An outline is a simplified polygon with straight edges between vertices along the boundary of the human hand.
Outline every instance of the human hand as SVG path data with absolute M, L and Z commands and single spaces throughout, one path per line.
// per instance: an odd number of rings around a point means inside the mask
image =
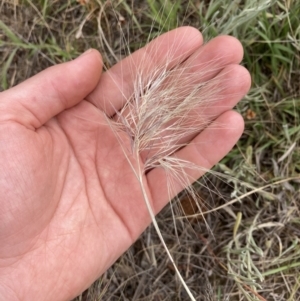
M 249 74 L 243 67 L 239 66 L 243 53 L 238 41 L 230 37 L 219 37 L 202 46 L 202 37 L 196 29 L 183 27 L 162 36 L 113 67 L 101 76 L 102 64 L 100 54 L 93 49 L 71 62 L 51 67 L 17 86 L 0 94 L 0 263 L 0 300 L 69 300 L 79 294 L 112 265 L 115 261 L 138 237 L 151 221 L 136 178 L 133 174 L 120 143 L 109 124 L 114 120 L 108 118 L 121 108 L 127 96 L 132 94 L 136 73 L 132 66 L 140 66 L 141 59 L 149 58 L 140 72 L 147 72 L 152 68 L 166 64 L 168 60 L 166 56 L 170 47 L 176 45 L 169 68 L 182 63 L 192 56 L 199 66 L 190 72 L 198 72 L 197 68 L 203 68 L 205 61 L 216 61 L 210 67 L 209 77 L 224 76 L 223 94 L 216 106 L 208 109 L 208 115 L 216 115 L 215 121 L 193 138 L 185 148 L 178 150 L 175 156 L 192 161 L 198 165 L 208 169 L 218 162 L 233 146 L 243 131 L 243 121 L 240 115 L 230 110 L 248 91 L 250 84 Z M 158 168 L 148 172 L 144 179 L 151 203 L 155 212 L 159 212 L 169 200 L 163 172 Z M 190 178 L 195 180 L 201 176 L 200 171 L 191 171 Z M 213 123 L 221 123 L 228 126 L 216 130 Z M 125 132 L 121 137 L 126 145 L 128 139 Z M 174 194 L 185 188 L 178 185 Z M 199 76 L 200 83 L 205 78 Z

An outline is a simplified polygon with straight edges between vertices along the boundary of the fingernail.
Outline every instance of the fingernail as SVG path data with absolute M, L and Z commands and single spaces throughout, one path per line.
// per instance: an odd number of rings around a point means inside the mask
M 92 52 L 93 49 L 88 49 L 88 50 L 81 54 L 78 58 L 82 57 Z

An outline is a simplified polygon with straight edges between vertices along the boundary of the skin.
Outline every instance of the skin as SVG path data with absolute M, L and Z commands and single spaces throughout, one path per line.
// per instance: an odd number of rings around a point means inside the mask
M 199 72 L 207 60 L 221 59 L 207 72 L 206 79 L 199 75 L 199 82 L 225 76 L 231 80 L 223 81 L 224 89 L 219 104 L 207 109 L 207 113 L 215 116 L 213 121 L 195 137 L 186 137 L 187 146 L 173 155 L 209 169 L 228 153 L 243 132 L 243 121 L 240 115 L 230 109 L 247 93 L 250 86 L 249 73 L 239 65 L 243 55 L 241 44 L 233 37 L 221 36 L 204 45 L 201 34 L 193 28 L 183 27 L 166 34 L 113 67 L 101 76 L 102 64 L 101 55 L 95 50 L 91 50 L 73 61 L 51 67 L 15 87 L 0 94 L 0 253 L 0 295 L 5 300 L 70 300 L 87 288 L 117 260 L 151 222 L 137 181 L 132 172 L 118 141 L 112 131 L 105 116 L 112 116 L 116 109 L 121 109 L 127 96 L 131 94 L 138 66 L 143 66 L 138 70 L 146 75 L 152 68 L 167 64 L 171 68 L 186 61 L 190 57 L 200 63 L 189 72 Z M 147 193 L 155 212 L 159 212 L 169 202 L 169 195 L 164 185 L 166 180 L 164 172 L 158 168 L 150 171 L 144 178 Z M 191 182 L 201 176 L 200 171 L 188 171 Z M 176 43 L 177 47 L 168 61 L 166 55 Z M 125 133 L 120 134 L 124 144 L 129 143 Z M 178 182 L 174 194 L 184 189 Z M 215 124 L 227 125 L 216 130 Z

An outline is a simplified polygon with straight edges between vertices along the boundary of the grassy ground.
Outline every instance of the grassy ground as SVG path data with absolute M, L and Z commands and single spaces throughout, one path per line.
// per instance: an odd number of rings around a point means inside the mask
M 101 0 L 61 1 L 41 0 L 31 1 L 0 0 L 0 90 L 7 89 L 47 67 L 73 58 L 86 49 L 93 47 L 103 52 L 106 68 L 128 54 L 127 47 L 133 51 L 161 32 L 183 24 L 190 24 L 200 29 L 207 40 L 221 33 L 233 35 L 241 40 L 245 49 L 245 57 L 243 63 L 250 71 L 253 83 L 251 91 L 239 105 L 237 109 L 246 119 L 246 129 L 237 147 L 214 169 L 232 177 L 227 182 L 214 176 L 206 176 L 201 182 L 207 189 L 199 188 L 207 225 L 201 216 L 192 219 L 183 217 L 182 211 L 187 215 L 195 214 L 194 206 L 184 197 L 172 207 L 178 211 L 176 222 L 177 237 L 174 232 L 171 209 L 166 207 L 157 219 L 166 241 L 179 268 L 197 300 L 300 300 L 300 142 L 300 22 L 300 0 L 248 0 L 240 1 L 222 0 L 202 1 L 166 0 L 114 1 L 114 10 L 108 1 Z M 130 250 L 88 290 L 76 300 L 188 300 L 160 243 L 154 229 L 150 226 Z

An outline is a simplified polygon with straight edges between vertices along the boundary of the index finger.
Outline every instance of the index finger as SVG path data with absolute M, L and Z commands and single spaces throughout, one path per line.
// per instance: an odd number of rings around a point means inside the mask
M 149 79 L 154 77 L 164 69 L 168 70 L 184 61 L 198 48 L 202 45 L 203 41 L 201 33 L 195 28 L 186 26 L 178 28 L 160 36 L 144 47 L 135 52 L 115 65 L 103 74 L 96 88 L 86 99 L 110 116 L 114 115 L 116 111 L 121 109 L 126 102 L 132 95 L 138 79 L 143 87 Z

